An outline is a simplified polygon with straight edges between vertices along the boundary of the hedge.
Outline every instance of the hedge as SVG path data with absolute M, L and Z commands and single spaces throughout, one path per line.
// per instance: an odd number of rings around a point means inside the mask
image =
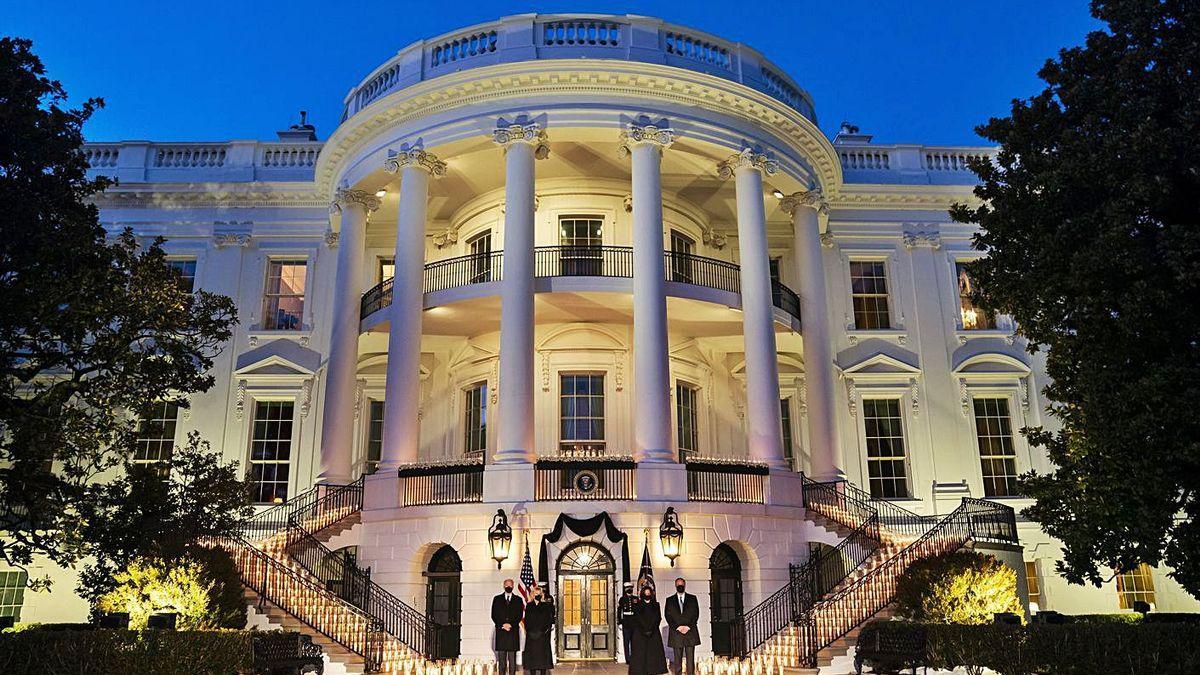
M 1193 675 L 1200 672 L 1200 651 L 1190 648 L 1200 642 L 1200 625 L 1185 623 L 1079 623 L 1055 625 L 962 625 L 924 624 L 902 621 L 889 621 L 876 623 L 871 628 L 892 633 L 885 642 L 923 644 L 923 666 L 947 670 L 962 668 L 969 672 L 979 672 L 979 668 L 988 668 L 1002 675 L 1094 675 L 1098 673 L 1117 675 Z
M 94 675 L 98 674 L 147 675 L 180 675 L 248 673 L 252 671 L 253 659 L 251 640 L 252 631 L 194 631 L 60 630 L 32 626 L 23 630 L 0 632 L 0 673 L 19 675 Z

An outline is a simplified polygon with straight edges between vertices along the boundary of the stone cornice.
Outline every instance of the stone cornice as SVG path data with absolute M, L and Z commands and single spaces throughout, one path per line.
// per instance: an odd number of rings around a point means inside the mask
M 418 148 L 409 148 L 398 151 L 389 151 L 384 164 L 385 171 L 390 174 L 396 174 L 404 167 L 414 167 L 424 170 L 433 177 L 440 177 L 446 175 L 447 165 L 435 155 Z
M 737 169 L 744 168 L 750 168 L 758 170 L 767 175 L 773 175 L 778 169 L 778 163 L 774 160 L 761 153 L 757 153 L 750 148 L 746 148 L 717 164 L 717 173 L 719 177 L 726 180 L 734 176 Z
M 181 186 L 157 184 L 147 184 L 134 188 L 111 187 L 104 192 L 93 196 L 90 201 L 102 208 L 201 208 L 214 206 L 250 208 L 264 207 L 307 208 L 327 209 L 329 205 L 328 193 L 323 194 L 312 184 L 305 184 L 294 190 L 276 189 L 269 185 L 259 183 L 250 185 L 212 184 L 185 184 Z

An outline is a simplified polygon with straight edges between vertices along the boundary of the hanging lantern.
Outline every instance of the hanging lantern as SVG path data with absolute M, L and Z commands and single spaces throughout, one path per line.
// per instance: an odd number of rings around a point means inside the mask
M 675 560 L 680 554 L 683 535 L 683 529 L 673 507 L 668 507 L 664 514 L 663 520 L 659 530 L 660 539 L 664 555 L 669 558 L 672 567 L 674 567 Z
M 492 557 L 497 563 L 497 568 L 501 569 L 503 561 L 508 558 L 512 540 L 512 529 L 509 525 L 504 509 L 499 509 L 494 517 L 492 526 L 488 529 L 488 534 Z

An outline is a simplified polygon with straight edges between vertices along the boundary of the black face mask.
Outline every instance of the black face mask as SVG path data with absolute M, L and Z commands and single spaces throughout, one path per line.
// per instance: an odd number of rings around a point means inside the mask
M 508 586 L 504 587 L 504 592 L 507 594 L 511 594 L 513 591 L 512 587 L 506 587 Z
M 647 601 L 651 601 L 653 597 L 653 595 L 649 593 L 647 593 L 642 595 L 643 600 Z
M 684 593 L 685 591 L 685 586 L 683 585 L 678 585 L 677 584 L 676 589 L 678 593 Z

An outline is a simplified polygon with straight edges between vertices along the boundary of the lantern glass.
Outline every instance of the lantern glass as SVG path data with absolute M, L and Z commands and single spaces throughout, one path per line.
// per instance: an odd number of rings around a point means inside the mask
M 683 529 L 673 508 L 669 506 L 664 515 L 663 521 L 659 531 L 663 554 L 668 557 L 673 568 L 676 559 L 680 554 L 683 535 Z
M 512 529 L 508 524 L 507 517 L 503 509 L 499 509 L 494 517 L 493 523 L 488 532 L 492 557 L 497 563 L 498 570 L 502 567 L 502 562 L 508 558 L 511 546 L 512 536 Z

